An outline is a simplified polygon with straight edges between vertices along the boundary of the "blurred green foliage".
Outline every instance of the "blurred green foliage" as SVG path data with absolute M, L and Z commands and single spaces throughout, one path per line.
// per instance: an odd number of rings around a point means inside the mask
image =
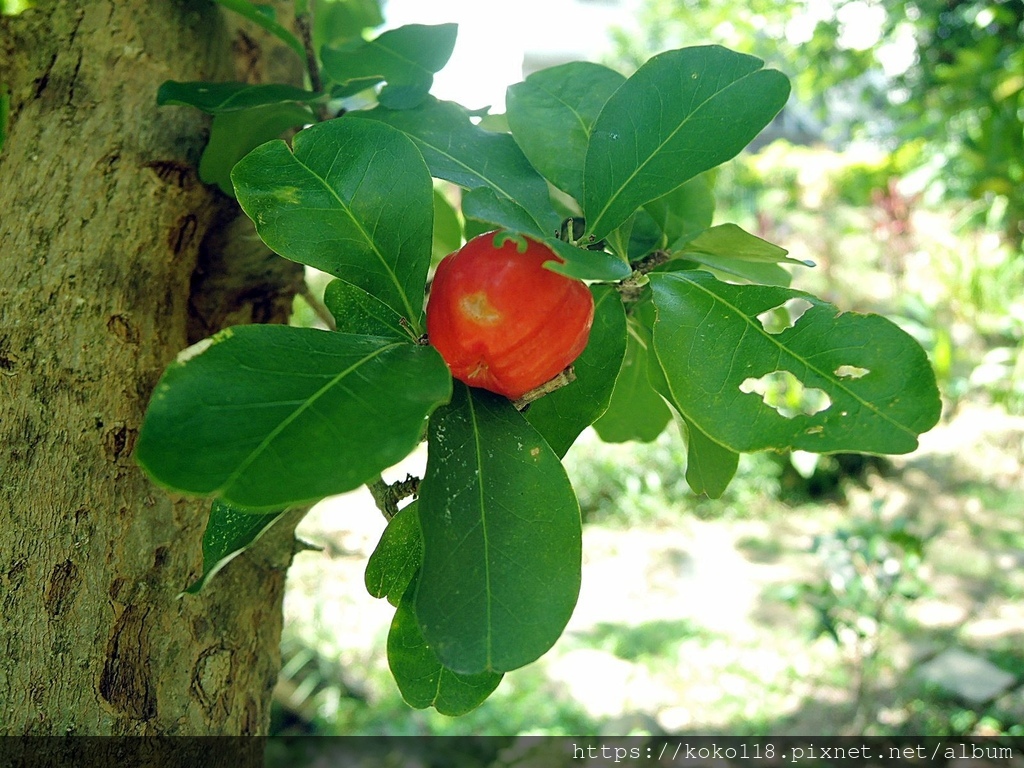
M 712 40 L 760 57 L 792 74 L 797 103 L 813 108 L 825 122 L 823 138 L 844 142 L 853 137 L 869 137 L 889 148 L 917 142 L 914 166 L 927 176 L 931 190 L 948 198 L 982 200 L 1012 248 L 1020 249 L 1024 233 L 1024 0 L 883 0 L 823 3 L 812 0 L 751 0 L 740 5 L 721 0 L 645 0 L 634 28 L 617 32 L 618 56 L 625 65 L 634 65 L 663 48 Z

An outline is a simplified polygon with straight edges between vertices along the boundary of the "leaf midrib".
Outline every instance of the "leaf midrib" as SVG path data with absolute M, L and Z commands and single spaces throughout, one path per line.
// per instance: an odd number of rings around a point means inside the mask
M 422 137 L 411 133 L 405 133 L 410 139 L 436 152 L 486 183 L 484 185 L 499 193 L 507 199 L 518 204 L 537 225 L 544 232 L 543 224 L 536 218 L 532 212 L 516 201 L 515 197 L 497 182 L 476 169 L 469 165 Z M 469 134 L 475 139 L 476 135 Z
M 485 603 L 486 649 L 486 670 L 493 670 L 493 640 L 491 582 L 489 550 L 490 546 L 486 510 L 486 502 L 484 490 L 485 484 L 483 461 L 483 451 L 480 441 L 480 432 L 476 410 L 471 391 L 466 387 L 466 394 L 471 424 L 473 432 L 476 463 L 478 470 L 477 475 L 480 511 L 480 520 L 484 551 L 484 586 L 486 598 Z
M 378 248 L 376 243 L 350 208 L 333 187 L 311 167 L 298 158 L 293 151 L 292 156 L 298 164 L 323 186 L 338 203 L 344 213 L 348 217 L 365 240 L 371 250 L 385 270 L 390 280 L 395 287 L 407 313 L 407 318 L 419 331 L 418 320 L 418 314 L 414 311 L 408 296 L 391 266 Z M 328 173 L 332 170 L 338 159 L 340 153 L 336 153 Z M 368 168 L 364 170 L 364 177 Z
M 249 454 L 228 477 L 221 485 L 219 491 L 223 493 L 232 487 L 249 467 L 287 427 L 293 423 L 318 400 L 346 377 L 370 361 L 389 350 L 397 347 L 404 342 L 393 342 L 373 351 L 341 371 L 312 395 L 304 400 L 301 405 L 278 424 Z
M 631 174 L 612 195 L 598 214 L 590 228 L 592 234 L 597 231 L 599 224 L 610 207 L 626 189 L 637 175 L 652 159 L 658 155 L 665 145 L 674 138 L 693 117 L 698 113 L 711 101 L 746 79 L 759 73 L 769 71 L 762 68 L 748 73 L 733 81 L 727 86 L 715 92 L 689 112 L 679 124 Z M 697 174 L 693 174 L 678 185 L 680 186 Z

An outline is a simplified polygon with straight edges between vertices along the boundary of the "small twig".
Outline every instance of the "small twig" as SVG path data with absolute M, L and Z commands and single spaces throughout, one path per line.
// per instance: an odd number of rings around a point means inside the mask
M 316 315 L 330 331 L 338 330 L 335 319 L 324 303 L 318 297 L 313 294 L 308 285 L 303 284 L 303 288 L 299 293 Z
M 406 474 L 406 479 L 388 485 L 380 475 L 373 481 L 366 484 L 377 506 L 387 521 L 392 520 L 398 512 L 398 502 L 408 497 L 417 495 L 421 478 Z
M 635 263 L 633 272 L 630 276 L 619 283 L 616 287 L 625 302 L 635 302 L 639 300 L 643 288 L 647 281 L 647 274 L 662 264 L 670 260 L 670 254 L 663 250 L 657 250 Z
M 571 383 L 576 380 L 575 372 L 571 365 L 553 378 L 538 387 L 527 392 L 519 398 L 513 401 L 513 405 L 517 410 L 522 411 L 533 402 Z
M 295 22 L 303 44 L 306 60 L 306 68 L 309 76 L 310 88 L 317 93 L 321 93 L 324 86 L 320 71 L 317 57 L 313 42 L 313 19 L 311 10 L 308 9 L 296 16 Z M 329 119 L 327 103 L 320 103 L 316 109 L 318 118 L 322 121 Z

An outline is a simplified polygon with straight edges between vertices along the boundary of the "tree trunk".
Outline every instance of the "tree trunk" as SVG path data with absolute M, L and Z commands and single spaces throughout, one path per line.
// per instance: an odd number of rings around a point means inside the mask
M 0 158 L 0 709 L 0 734 L 257 734 L 268 728 L 270 695 L 279 665 L 281 602 L 294 522 L 227 567 L 200 596 L 178 596 L 201 572 L 201 542 L 209 505 L 170 496 L 150 483 L 134 462 L 133 447 L 150 394 L 166 364 L 191 341 L 228 323 L 285 320 L 301 274 L 299 267 L 260 250 L 240 254 L 224 247 L 226 232 L 238 228 L 236 204 L 200 183 L 194 172 L 209 120 L 187 107 L 156 108 L 155 91 L 162 80 L 260 80 L 270 67 L 297 76 L 297 66 L 255 28 L 236 26 L 209 0 L 42 0 L 19 17 L 0 17 L 0 78 L 11 90 L 11 120 Z M 287 2 L 281 2 L 277 19 L 287 22 Z

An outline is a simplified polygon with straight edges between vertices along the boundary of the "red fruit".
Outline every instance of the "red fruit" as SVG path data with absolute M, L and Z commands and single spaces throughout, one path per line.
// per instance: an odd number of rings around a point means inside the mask
M 594 313 L 593 295 L 583 283 L 542 267 L 546 261 L 562 261 L 550 248 L 527 238 L 526 252 L 519 253 L 513 240 L 505 240 L 501 247 L 495 247 L 495 231 L 471 239 L 462 249 L 446 257 L 438 264 L 425 314 L 429 340 L 446 361 L 454 377 L 471 386 L 480 387 L 516 399 L 556 376 L 579 356 L 587 344 Z

